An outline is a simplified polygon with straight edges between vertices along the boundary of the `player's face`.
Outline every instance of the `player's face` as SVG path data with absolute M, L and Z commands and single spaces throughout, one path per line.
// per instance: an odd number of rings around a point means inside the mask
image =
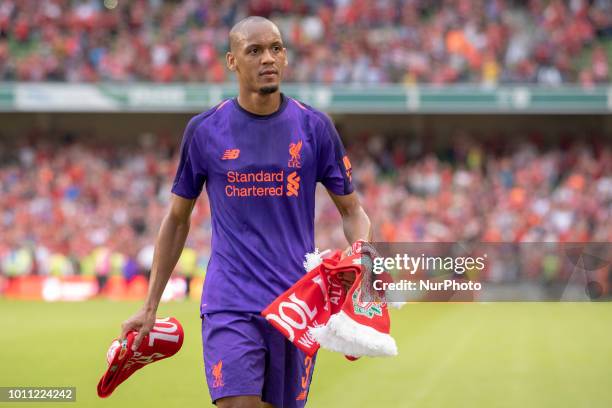
M 247 87 L 250 91 L 262 94 L 268 94 L 276 92 L 279 88 L 285 66 L 287 65 L 286 50 L 283 45 L 279 32 L 275 27 L 267 24 L 259 24 L 248 28 L 233 51 L 228 54 L 228 65 L 229 69 L 236 72 L 241 85 Z

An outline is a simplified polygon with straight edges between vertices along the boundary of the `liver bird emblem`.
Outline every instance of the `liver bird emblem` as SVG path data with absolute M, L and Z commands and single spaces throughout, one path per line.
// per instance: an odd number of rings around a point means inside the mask
M 214 378 L 213 384 L 213 388 L 216 388 L 224 386 L 224 384 L 222 374 L 222 364 L 223 366 L 222 360 L 219 360 L 218 363 L 214 364 L 212 368 L 212 374 Z
M 288 167 L 293 168 L 300 168 L 301 166 L 301 158 L 300 153 L 302 146 L 302 140 L 301 140 L 296 143 L 290 143 L 289 148 L 290 159 L 288 163 Z

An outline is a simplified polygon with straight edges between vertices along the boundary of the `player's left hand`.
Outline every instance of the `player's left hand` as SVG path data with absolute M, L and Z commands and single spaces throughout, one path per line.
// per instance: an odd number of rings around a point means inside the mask
M 353 272 L 340 272 L 342 273 L 338 273 L 337 277 L 341 282 L 346 290 L 350 289 L 350 288 L 353 284 L 356 278 L 356 274 Z M 352 252 L 352 246 L 348 246 L 342 253 L 341 259 L 345 258 L 345 257 L 350 255 Z
M 378 252 L 374 246 L 367 241 L 360 239 L 345 249 L 342 254 L 342 260 L 346 257 L 351 255 L 356 252 L 367 256 L 372 260 L 380 256 Z M 355 273 L 339 273 L 338 277 L 341 281 L 347 290 L 352 286 L 356 278 Z M 368 267 L 368 271 L 371 272 L 370 267 Z
M 356 276 L 354 272 L 340 272 L 342 273 L 338 273 L 337 277 L 341 282 L 346 290 L 350 289 L 350 288 L 353 284 L 356 278 Z

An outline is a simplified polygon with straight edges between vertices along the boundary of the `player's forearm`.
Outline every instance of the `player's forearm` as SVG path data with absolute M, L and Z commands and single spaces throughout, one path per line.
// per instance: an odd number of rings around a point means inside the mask
M 342 213 L 343 227 L 345 236 L 349 244 L 361 239 L 369 242 L 372 238 L 372 229 L 370 220 L 362 207 L 358 205 L 358 207 Z
M 189 231 L 189 219 L 185 220 L 176 219 L 170 212 L 162 222 L 156 243 L 155 248 L 148 293 L 145 303 L 145 308 L 150 311 L 156 311 L 160 301 L 163 291 L 181 254 Z

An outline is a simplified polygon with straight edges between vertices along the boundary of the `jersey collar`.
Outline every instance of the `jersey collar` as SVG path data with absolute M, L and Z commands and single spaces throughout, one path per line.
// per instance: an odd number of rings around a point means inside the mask
M 281 101 L 278 110 L 268 115 L 263 115 L 255 114 L 246 110 L 240 106 L 238 102 L 237 97 L 232 98 L 232 102 L 236 109 L 240 112 L 254 119 L 264 120 L 271 119 L 281 114 L 285 109 L 288 103 L 288 99 L 281 91 L 280 95 Z

